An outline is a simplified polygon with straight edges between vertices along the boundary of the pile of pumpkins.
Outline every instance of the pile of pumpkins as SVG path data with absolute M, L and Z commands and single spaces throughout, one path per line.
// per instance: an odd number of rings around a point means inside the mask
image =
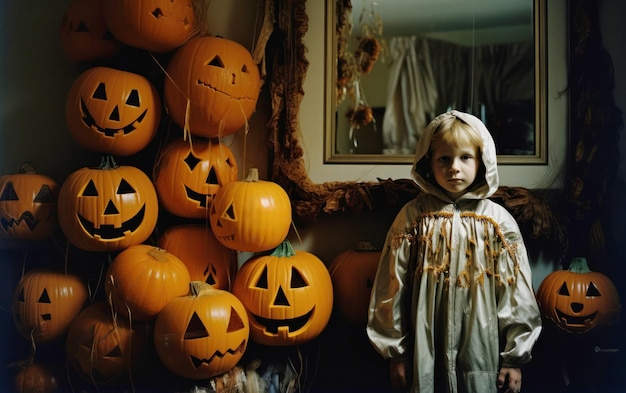
M 43 240 L 59 231 L 69 244 L 88 253 L 107 254 L 110 260 L 103 279 L 105 299 L 93 299 L 83 277 L 64 270 L 26 270 L 15 288 L 12 309 L 16 330 L 36 346 L 65 339 L 67 364 L 86 381 L 98 386 L 114 384 L 126 379 L 148 345 L 153 345 L 162 363 L 177 376 L 192 379 L 207 379 L 227 372 L 241 360 L 250 339 L 267 346 L 297 345 L 317 337 L 327 325 L 333 305 L 332 279 L 324 263 L 311 253 L 294 249 L 286 238 L 291 226 L 291 202 L 286 192 L 276 183 L 260 180 L 256 169 L 251 169 L 245 179 L 238 179 L 239 168 L 233 153 L 221 140 L 245 127 L 255 109 L 261 86 L 259 70 L 247 48 L 224 37 L 203 35 L 199 19 L 208 5 L 207 0 L 73 0 L 66 9 L 61 26 L 62 49 L 70 60 L 88 65 L 119 54 L 124 46 L 156 53 L 172 54 L 166 66 L 162 96 L 146 75 L 102 65 L 89 66 L 74 82 L 67 95 L 65 117 L 69 133 L 80 146 L 101 156 L 99 166 L 77 169 L 60 184 L 26 164 L 18 173 L 0 176 L 0 238 L 27 242 Z M 150 177 L 138 167 L 117 164 L 120 158 L 138 154 L 154 140 L 165 113 L 181 133 L 160 150 Z M 155 239 L 160 208 L 186 222 L 168 227 Z M 33 391 L 21 373 L 18 391 Z M 239 267 L 238 252 L 254 253 Z

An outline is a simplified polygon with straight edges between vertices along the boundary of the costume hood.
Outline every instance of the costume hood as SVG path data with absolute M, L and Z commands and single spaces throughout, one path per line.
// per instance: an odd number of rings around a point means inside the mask
M 473 128 L 480 134 L 483 142 L 483 146 L 481 152 L 482 161 L 485 169 L 483 178 L 477 178 L 474 183 L 466 193 L 458 199 L 483 199 L 492 195 L 497 189 L 499 185 L 496 150 L 492 136 L 481 120 L 470 114 L 453 110 L 438 116 L 453 116 L 459 119 Z M 433 177 L 426 174 L 430 169 L 429 158 L 427 156 L 435 127 L 427 126 L 420 138 L 416 147 L 415 158 L 411 172 L 413 178 L 421 189 L 425 192 L 436 196 L 443 200 L 448 200 L 450 199 L 440 187 L 436 183 Z M 479 171 L 479 177 L 484 172 Z

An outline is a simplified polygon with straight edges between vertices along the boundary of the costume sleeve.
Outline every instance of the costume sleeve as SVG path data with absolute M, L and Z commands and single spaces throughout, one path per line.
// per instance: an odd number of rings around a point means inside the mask
M 408 305 L 410 289 L 408 281 L 408 270 L 412 244 L 410 234 L 407 230 L 409 220 L 403 208 L 396 218 L 387 235 L 372 290 L 368 314 L 367 333 L 370 341 L 376 350 L 385 358 L 402 358 L 408 356 L 410 325 L 410 317 Z
M 507 249 L 501 253 L 499 262 L 500 274 L 504 281 L 500 288 L 498 296 L 498 316 L 500 337 L 504 340 L 504 347 L 501 353 L 502 366 L 511 367 L 519 367 L 530 362 L 532 349 L 541 332 L 541 318 L 537 302 L 532 285 L 531 271 L 527 252 L 517 225 L 511 217 L 512 224 L 509 224 L 509 232 L 504 235 L 508 242 Z

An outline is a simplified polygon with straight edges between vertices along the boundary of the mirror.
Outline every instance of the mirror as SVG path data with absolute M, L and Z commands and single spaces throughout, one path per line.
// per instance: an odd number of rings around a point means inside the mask
M 324 163 L 377 164 L 406 164 L 412 162 L 414 146 L 421 130 L 434 116 L 451 108 L 472 112 L 484 121 L 496 140 L 499 164 L 547 164 L 547 150 L 545 98 L 545 3 L 538 0 L 509 1 L 493 0 L 452 1 L 432 0 L 387 0 L 380 2 L 369 0 L 327 1 L 326 24 L 326 104 L 324 152 Z M 378 46 L 377 61 L 370 55 L 368 66 L 358 67 L 363 61 L 362 53 L 373 40 Z

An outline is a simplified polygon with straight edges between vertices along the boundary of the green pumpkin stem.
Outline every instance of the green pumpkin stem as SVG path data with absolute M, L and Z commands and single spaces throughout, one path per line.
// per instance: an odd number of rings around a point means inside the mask
M 585 257 L 574 257 L 570 263 L 569 269 L 568 269 L 570 272 L 583 274 L 591 272 L 589 268 Z
M 118 166 L 113 156 L 108 154 L 102 156 L 101 159 L 100 166 L 99 164 L 98 169 L 113 169 L 118 168 Z
M 284 240 L 280 245 L 275 248 L 271 254 L 271 256 L 278 257 L 290 257 L 295 255 L 295 252 L 291 244 L 288 240 Z

